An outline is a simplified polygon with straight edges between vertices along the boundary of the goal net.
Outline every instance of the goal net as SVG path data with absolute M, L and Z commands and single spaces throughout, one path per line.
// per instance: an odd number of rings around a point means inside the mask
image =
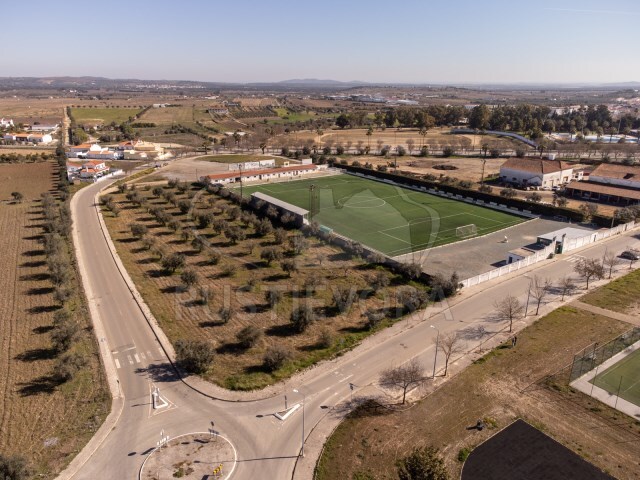
M 477 228 L 475 224 L 469 224 L 471 225 L 467 225 L 461 226 L 456 228 L 456 236 L 459 238 L 466 238 L 471 237 L 477 235 Z

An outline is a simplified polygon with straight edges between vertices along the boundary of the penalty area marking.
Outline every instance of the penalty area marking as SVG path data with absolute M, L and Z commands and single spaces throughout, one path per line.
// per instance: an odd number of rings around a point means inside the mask
M 350 204 L 348 203 L 344 203 L 343 200 L 348 197 L 344 197 L 339 199 L 337 203 L 344 207 L 351 208 L 366 209 L 375 208 L 379 208 L 386 205 L 386 201 L 380 198 L 372 198 L 360 201 L 355 202 Z M 365 204 L 376 201 L 383 203 L 364 205 L 360 206 L 360 204 Z

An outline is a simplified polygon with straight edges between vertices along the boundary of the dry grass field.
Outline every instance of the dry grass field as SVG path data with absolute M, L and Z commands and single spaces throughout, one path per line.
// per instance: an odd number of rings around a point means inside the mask
M 580 405 L 563 392 L 537 384 L 540 380 L 571 363 L 574 353 L 595 341 L 605 341 L 628 329 L 622 322 L 569 307 L 564 307 L 553 312 L 519 333 L 517 347 L 505 343 L 457 375 L 410 409 L 394 413 L 383 408 L 362 409 L 343 422 L 329 439 L 319 465 L 318 480 L 338 478 L 396 479 L 395 462 L 407 454 L 414 446 L 432 445 L 440 449 L 452 478 L 459 478 L 462 463 L 457 458 L 461 450 L 473 448 L 517 418 L 522 418 L 617 478 L 627 480 L 638 479 L 638 459 L 640 455 L 640 424 L 612 410 L 604 412 L 595 401 Z M 488 428 L 481 432 L 472 427 L 483 418 Z
M 0 165 L 0 199 L 7 200 L 11 191 L 18 190 L 25 195 L 21 204 L 12 204 L 3 201 L 0 205 L 0 249 L 5 272 L 0 278 L 0 398 L 0 453 L 19 454 L 27 458 L 40 478 L 53 478 L 85 444 L 101 424 L 108 413 L 110 401 L 106 388 L 95 342 L 84 305 L 77 297 L 69 303 L 74 318 L 80 323 L 81 331 L 72 351 L 83 354 L 88 363 L 73 379 L 61 384 L 51 376 L 58 357 L 52 346 L 51 336 L 53 316 L 59 308 L 54 298 L 41 238 L 42 209 L 38 200 L 39 195 L 52 189 L 54 178 L 53 163 L 18 165 Z M 76 277 L 72 277 L 72 289 L 81 291 Z
M 71 112 L 77 123 L 80 125 L 93 122 L 101 124 L 109 124 L 113 122 L 119 124 L 126 121 L 141 111 L 138 107 L 124 108 L 88 108 L 72 108 Z
M 26 121 L 31 118 L 34 119 L 42 119 L 44 118 L 60 120 L 64 114 L 63 110 L 64 106 L 73 102 L 74 98 L 62 98 L 44 99 L 26 98 L 18 96 L 7 98 L 0 98 L 0 117 L 10 117 L 22 121 Z
M 140 186 L 141 195 L 147 197 L 147 206 L 134 207 L 121 192 L 113 194 L 114 201 L 120 204 L 122 213 L 117 217 L 105 211 L 105 220 L 124 264 L 162 327 L 172 341 L 182 338 L 205 339 L 214 343 L 218 352 L 212 368 L 205 374 L 206 378 L 226 387 L 236 389 L 259 388 L 291 375 L 295 371 L 353 345 L 371 332 L 365 325 L 364 312 L 368 309 L 379 310 L 396 319 L 399 315 L 395 295 L 405 282 L 384 269 L 378 270 L 332 246 L 325 245 L 315 238 L 308 238 L 308 248 L 295 257 L 288 244 L 297 231 L 287 231 L 285 240 L 276 240 L 272 232 L 262 238 L 241 219 L 233 220 L 233 206 L 227 200 L 205 193 L 198 193 L 192 202 L 192 212 L 185 214 L 161 197 Z M 171 275 L 163 271 L 156 249 L 159 244 L 164 251 L 184 254 L 187 268 L 197 272 L 199 287 L 209 288 L 213 295 L 208 305 L 200 304 L 197 287 L 185 288 L 180 276 L 184 268 Z M 216 220 L 223 220 L 245 232 L 247 238 L 234 244 L 223 234 L 218 234 L 210 227 L 195 230 L 192 219 L 195 212 L 212 212 Z M 290 313 L 296 305 L 311 304 L 319 319 L 303 333 L 294 332 L 290 324 Z M 293 359 L 272 373 L 263 369 L 263 356 L 268 348 L 276 345 L 290 349 Z M 284 255 L 283 259 L 295 260 L 298 270 L 288 276 L 277 259 L 269 265 L 261 259 L 261 251 L 274 247 Z M 263 334 L 261 341 L 254 347 L 242 348 L 235 335 L 249 325 L 257 326 Z M 130 228 L 133 223 L 145 224 L 155 246 L 149 249 L 133 237 Z M 160 225 L 146 210 L 161 206 L 177 223 L 174 230 Z M 343 288 L 355 296 L 352 308 L 341 311 L 334 305 L 333 296 Z M 375 294 L 368 289 L 368 277 L 379 271 L 392 281 Z M 272 309 L 264 296 L 271 288 L 282 291 L 282 300 Z M 199 252 L 191 244 L 194 233 L 211 245 L 203 252 Z M 229 321 L 224 323 L 219 312 L 224 306 L 233 312 Z M 210 250 L 218 251 L 221 256 L 217 265 L 209 261 Z M 175 201 L 178 205 L 189 196 L 174 189 Z M 385 326 L 391 320 L 384 320 L 378 328 Z

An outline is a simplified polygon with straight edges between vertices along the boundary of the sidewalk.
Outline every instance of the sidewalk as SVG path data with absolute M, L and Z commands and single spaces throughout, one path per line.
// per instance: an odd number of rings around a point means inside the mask
M 571 302 L 571 305 L 583 310 L 611 318 L 619 320 L 623 322 L 629 323 L 635 326 L 640 326 L 640 318 L 606 309 L 589 304 L 583 302 L 579 300 L 574 300 L 576 301 Z

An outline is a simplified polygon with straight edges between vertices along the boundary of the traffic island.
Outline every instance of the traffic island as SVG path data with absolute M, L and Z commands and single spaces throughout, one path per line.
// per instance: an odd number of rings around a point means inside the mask
M 215 433 L 207 433 L 200 432 L 178 436 L 172 439 L 168 439 L 150 453 L 141 467 L 139 480 L 156 480 L 176 478 L 195 479 L 227 479 L 231 477 L 236 464 L 236 451 L 232 444 L 224 437 Z

